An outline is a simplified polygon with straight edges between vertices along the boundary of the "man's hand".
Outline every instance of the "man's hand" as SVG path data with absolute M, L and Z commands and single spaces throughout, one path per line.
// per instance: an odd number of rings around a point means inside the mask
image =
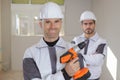
M 65 69 L 67 73 L 69 76 L 73 76 L 80 68 L 80 64 L 78 60 L 79 58 L 78 57 L 74 59 L 67 63 L 66 64 Z

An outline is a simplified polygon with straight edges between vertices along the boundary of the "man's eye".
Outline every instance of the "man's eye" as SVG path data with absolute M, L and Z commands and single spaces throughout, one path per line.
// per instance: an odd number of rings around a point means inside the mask
M 45 23 L 50 23 L 50 21 L 46 21 Z
M 60 20 L 56 20 L 55 23 L 58 23 L 59 21 Z
M 90 23 L 88 24 L 91 25 L 94 23 L 92 22 Z
M 84 23 L 84 25 L 92 25 L 94 23 L 92 22 L 88 23 Z
M 84 25 L 87 25 L 89 23 L 84 23 Z

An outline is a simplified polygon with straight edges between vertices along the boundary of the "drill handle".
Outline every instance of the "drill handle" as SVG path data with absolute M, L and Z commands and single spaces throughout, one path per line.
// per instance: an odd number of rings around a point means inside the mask
M 66 63 L 70 61 L 73 55 L 71 52 L 67 51 L 66 53 L 61 56 L 60 57 L 60 63 Z

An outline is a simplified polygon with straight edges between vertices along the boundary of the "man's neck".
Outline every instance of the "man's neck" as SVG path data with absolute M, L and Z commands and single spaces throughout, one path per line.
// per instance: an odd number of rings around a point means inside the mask
M 49 42 L 47 41 L 43 38 L 46 43 L 49 47 L 54 47 L 52 46 L 56 45 L 57 41 L 58 43 L 59 38 L 59 36 L 55 41 Z
M 51 38 L 44 37 L 44 40 L 48 42 L 52 42 L 56 41 L 59 37 Z

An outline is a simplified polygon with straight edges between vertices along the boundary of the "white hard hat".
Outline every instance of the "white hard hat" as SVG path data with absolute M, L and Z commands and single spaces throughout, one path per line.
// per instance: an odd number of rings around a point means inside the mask
M 89 11 L 86 11 L 82 13 L 80 17 L 80 21 L 87 20 L 95 20 L 96 21 L 97 20 L 93 12 Z
M 41 10 L 40 15 L 40 19 L 44 19 L 53 18 L 63 18 L 64 17 L 61 9 L 60 6 L 55 3 L 51 2 L 49 2 L 45 4 L 44 5 Z

